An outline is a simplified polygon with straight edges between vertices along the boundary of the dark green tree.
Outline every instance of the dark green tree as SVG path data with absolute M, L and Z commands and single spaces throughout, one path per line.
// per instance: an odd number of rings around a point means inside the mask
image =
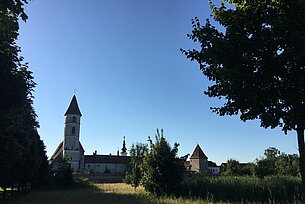
M 73 171 L 71 167 L 71 163 L 70 165 L 69 160 L 67 157 L 64 157 L 59 163 L 59 165 L 57 169 L 55 170 L 54 175 L 55 186 L 64 187 L 70 187 L 73 183 L 74 181 L 72 173 Z
M 179 144 L 175 143 L 173 149 L 166 140 L 163 135 L 163 131 L 161 128 L 161 134 L 157 128 L 157 132 L 155 136 L 156 140 L 154 144 L 149 137 L 150 148 L 148 154 L 144 158 L 141 168 L 143 175 L 142 180 L 142 184 L 147 191 L 152 193 L 158 196 L 161 195 L 167 195 L 174 194 L 177 190 L 178 184 L 182 181 L 185 170 L 184 162 L 177 157 L 178 148 Z
M 16 41 L 19 34 L 19 18 L 26 22 L 27 16 L 24 11 L 23 7 L 27 0 L 6 0 L 0 2 L 0 99 L 0 186 L 6 189 L 6 187 L 18 184 L 20 186 L 26 186 L 25 184 L 37 181 L 37 176 L 42 169 L 41 165 L 47 162 L 43 143 L 40 138 L 37 132 L 38 124 L 33 106 L 33 97 L 32 93 L 36 84 L 33 80 L 32 73 L 28 69 L 28 64 L 23 61 L 23 57 L 19 56 L 20 48 L 16 45 Z
M 229 159 L 226 164 L 224 171 L 222 175 L 229 176 L 238 176 L 253 175 L 253 163 L 241 163 L 237 160 L 233 159 Z
M 222 28 L 218 30 L 208 18 L 203 26 L 197 18 L 192 21 L 193 27 L 192 33 L 188 35 L 190 39 L 200 44 L 200 49 L 182 50 L 187 57 L 198 62 L 203 73 L 209 80 L 214 82 L 204 93 L 209 96 L 224 99 L 223 107 L 212 107 L 213 111 L 221 116 L 228 115 L 240 115 L 241 121 L 259 119 L 262 127 L 267 128 L 281 127 L 284 132 L 294 130 L 297 134 L 300 158 L 300 167 L 303 184 L 303 190 L 305 198 L 305 146 L 304 139 L 305 119 L 304 115 L 305 107 L 305 1 L 296 0 L 266 0 L 262 1 L 230 0 L 223 0 L 219 8 L 211 3 L 212 17 Z
M 136 145 L 132 144 L 130 151 L 130 155 L 131 159 L 129 166 L 130 166 L 130 170 L 127 173 L 125 177 L 125 182 L 130 184 L 136 189 L 140 184 L 142 177 L 141 166 L 145 155 L 147 154 L 148 150 L 148 146 L 147 144 L 137 143 Z
M 259 177 L 262 177 L 270 175 L 283 175 L 298 176 L 299 172 L 299 159 L 297 155 L 295 154 L 289 155 L 291 154 L 286 154 L 283 152 L 281 153 L 278 149 L 273 147 L 269 147 L 269 148 L 265 150 L 264 156 L 256 160 L 256 163 L 254 169 L 254 174 Z
M 265 155 L 266 159 L 275 160 L 276 160 L 276 159 L 280 154 L 281 153 L 277 148 L 273 147 L 270 147 L 266 149 L 264 153 L 264 157 Z
M 273 175 L 277 174 L 276 163 L 277 159 L 280 154 L 280 152 L 277 148 L 273 147 L 269 147 L 269 148 L 265 150 L 264 155 L 265 156 L 260 159 L 257 159 L 256 161 L 256 165 L 254 169 L 255 175 L 259 177 L 263 177 L 269 175 Z
M 269 159 L 264 158 L 264 159 L 257 160 L 254 169 L 254 174 L 259 177 L 262 178 L 269 175 L 273 175 L 277 174 L 277 172 L 275 166 L 275 160 Z
M 223 174 L 226 175 L 236 176 L 241 174 L 241 167 L 239 161 L 233 159 L 229 159 L 227 162 L 226 170 L 225 170 Z
M 299 169 L 299 160 L 298 155 L 294 154 L 289 154 L 281 153 L 278 157 L 275 163 L 275 166 L 278 174 L 285 175 L 298 176 L 300 172 Z

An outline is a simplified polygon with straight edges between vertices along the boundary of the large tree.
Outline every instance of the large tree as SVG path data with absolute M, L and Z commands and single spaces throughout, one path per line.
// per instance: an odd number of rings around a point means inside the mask
M 305 1 L 299 0 L 258 0 L 254 1 L 238 0 L 224 0 L 220 6 L 216 6 L 210 1 L 212 12 L 213 21 L 222 27 L 217 29 L 208 18 L 203 26 L 197 18 L 192 21 L 193 29 L 188 38 L 200 44 L 201 49 L 183 50 L 187 57 L 198 62 L 203 73 L 209 80 L 214 82 L 204 93 L 210 97 L 222 98 L 225 102 L 222 107 L 212 107 L 213 111 L 220 115 L 240 115 L 241 121 L 259 119 L 262 127 L 269 128 L 281 127 L 285 133 L 292 130 L 296 131 L 300 157 L 300 166 L 305 198 L 305 145 L 304 140 L 305 118 L 305 21 Z
M 45 152 L 45 148 L 41 139 L 37 132 L 38 124 L 35 111 L 33 107 L 33 97 L 32 93 L 36 83 L 33 81 L 32 72 L 28 70 L 28 64 L 23 61 L 23 57 L 19 55 L 20 51 L 20 47 L 16 45 L 17 38 L 19 34 L 19 23 L 20 17 L 24 22 L 27 18 L 23 8 L 28 0 L 4 0 L 0 2 L 0 186 L 4 188 L 17 184 L 24 185 L 28 182 L 35 183 L 42 183 L 41 179 L 45 177 L 43 171 L 47 170 L 47 158 Z

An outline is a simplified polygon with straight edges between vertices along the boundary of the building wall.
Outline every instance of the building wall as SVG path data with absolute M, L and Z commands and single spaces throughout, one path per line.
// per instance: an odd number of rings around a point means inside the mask
M 80 154 L 79 150 L 65 150 L 64 152 L 64 156 L 65 158 L 66 156 L 71 164 L 71 168 L 75 171 L 78 171 L 76 170 L 80 169 Z
M 122 164 L 104 163 L 85 163 L 85 172 L 96 173 L 107 173 L 108 170 L 108 173 L 125 173 L 127 169 L 127 164 Z
M 74 149 L 78 150 L 79 148 L 79 142 L 80 124 L 80 116 L 71 114 L 70 114 L 65 117 L 64 136 L 64 149 Z M 74 128 L 74 133 L 73 131 Z
M 191 171 L 194 171 L 200 173 L 208 173 L 208 163 L 206 158 L 200 158 L 196 159 L 190 159 Z
M 68 158 L 70 163 L 71 163 L 71 167 L 74 171 L 81 170 L 82 167 L 81 162 L 82 164 L 81 157 L 82 157 L 79 148 L 79 143 L 80 123 L 80 115 L 69 114 L 65 116 L 64 136 L 64 142 L 63 146 L 64 150 L 64 156 Z
M 79 136 L 80 130 L 80 116 L 76 115 L 67 115 L 65 121 L 64 135 L 75 135 Z M 75 133 L 72 133 L 72 127 L 76 128 L 75 129 Z M 75 117 L 75 122 L 73 122 L 73 117 Z
M 81 150 L 83 149 L 80 149 L 79 153 L 79 157 L 80 163 L 79 161 L 80 164 L 79 169 L 82 173 L 83 172 L 85 168 L 84 157 L 84 151 Z
M 208 167 L 208 170 L 209 174 L 213 175 L 217 175 L 220 174 L 220 167 Z
M 208 173 L 208 162 L 206 158 L 201 158 L 200 161 L 200 172 L 203 173 Z

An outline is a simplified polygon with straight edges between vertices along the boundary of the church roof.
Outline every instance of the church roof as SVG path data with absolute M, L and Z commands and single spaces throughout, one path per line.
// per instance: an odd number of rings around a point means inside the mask
M 208 167 L 218 167 L 216 163 L 211 161 L 208 161 Z
M 79 108 L 76 98 L 76 96 L 74 95 L 67 110 L 65 114 L 65 116 L 68 114 L 73 114 L 82 116 L 82 115 Z
M 62 156 L 64 148 L 63 145 L 63 140 L 58 146 L 53 154 L 50 159 L 51 162 L 55 160 L 57 160 L 55 159 L 59 156 Z M 79 141 L 79 145 L 80 151 L 85 152 L 83 147 L 81 143 Z
M 85 155 L 85 163 L 103 163 L 120 164 L 128 164 L 130 162 L 131 158 L 128 156 L 124 156 L 106 155 Z
M 62 156 L 61 154 L 63 153 L 63 140 L 58 146 L 53 154 L 50 159 L 51 162 L 55 160 L 56 160 L 57 157 L 61 155 Z
M 198 143 L 193 153 L 190 158 L 192 159 L 205 158 L 207 159 L 207 157 L 202 150 L 199 145 Z

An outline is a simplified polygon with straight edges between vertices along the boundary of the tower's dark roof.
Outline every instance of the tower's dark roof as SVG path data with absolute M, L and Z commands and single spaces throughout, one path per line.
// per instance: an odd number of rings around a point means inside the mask
M 76 101 L 76 96 L 74 95 L 67 110 L 65 114 L 65 116 L 68 114 L 73 114 L 82 116 L 82 115 L 78 106 L 77 99 Z
M 193 153 L 190 158 L 192 159 L 205 158 L 207 159 L 207 157 L 202 150 L 198 144 L 197 145 Z

